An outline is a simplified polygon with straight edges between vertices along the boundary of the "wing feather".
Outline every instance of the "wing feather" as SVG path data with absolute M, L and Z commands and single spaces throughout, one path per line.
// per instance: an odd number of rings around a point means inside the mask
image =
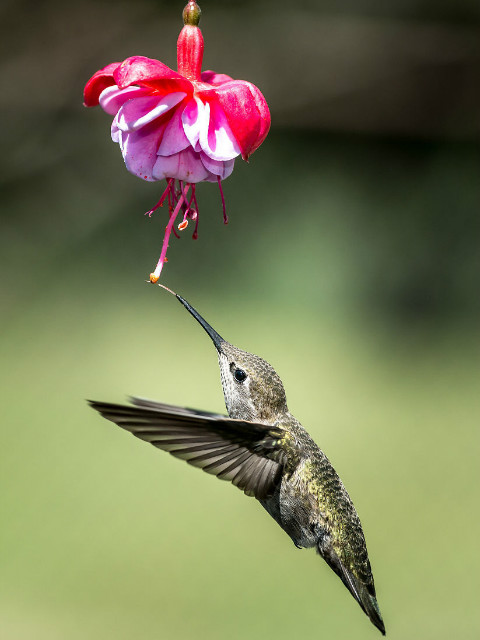
M 283 430 L 277 427 L 229 418 L 218 414 L 175 406 L 138 398 L 132 398 L 133 406 L 90 401 L 90 405 L 104 417 L 141 439 L 146 441 L 199 468 L 222 479 L 231 481 L 248 495 L 263 499 L 273 494 L 282 474 L 281 453 L 277 443 L 282 438 Z

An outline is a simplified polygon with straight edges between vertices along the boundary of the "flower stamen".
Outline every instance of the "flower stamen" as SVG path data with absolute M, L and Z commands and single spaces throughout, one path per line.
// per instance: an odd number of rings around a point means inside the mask
M 222 202 L 223 214 L 223 220 L 225 225 L 228 224 L 228 217 L 226 213 L 226 206 L 223 191 L 221 184 L 221 180 L 220 176 L 217 176 L 217 179 L 220 193 Z
M 190 185 L 191 184 L 187 184 L 182 192 L 174 209 L 171 214 L 165 230 L 165 233 L 160 257 L 154 272 L 150 274 L 150 282 L 154 284 L 158 281 L 164 264 L 166 261 L 166 255 L 169 244 L 169 239 L 174 226 L 175 220 L 186 198 Z
M 194 199 L 195 193 L 195 184 L 191 184 L 192 190 L 189 202 L 188 203 L 187 209 L 186 212 L 187 217 L 193 219 L 190 212 L 191 212 L 191 206 Z
M 199 220 L 198 209 L 198 205 L 195 192 L 195 186 L 193 189 L 193 197 L 195 208 L 192 214 L 192 216 L 194 212 L 195 217 L 191 218 L 194 219 L 196 223 L 194 231 L 192 235 L 192 239 L 194 240 L 198 239 L 198 228 Z
M 169 199 L 169 206 L 170 204 L 170 193 L 172 185 L 172 182 L 174 182 L 174 178 L 167 178 L 167 186 L 164 191 L 162 195 L 156 205 L 149 210 L 144 214 L 150 216 L 160 207 L 162 207 L 165 200 L 168 195 Z

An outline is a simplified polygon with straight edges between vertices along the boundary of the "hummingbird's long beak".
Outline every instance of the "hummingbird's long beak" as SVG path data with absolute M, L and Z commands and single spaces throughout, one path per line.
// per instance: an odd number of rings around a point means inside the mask
M 203 318 L 183 297 L 178 294 L 175 294 L 177 298 L 183 305 L 199 323 L 210 337 L 212 340 L 218 352 L 222 351 L 221 347 L 222 343 L 226 342 Z

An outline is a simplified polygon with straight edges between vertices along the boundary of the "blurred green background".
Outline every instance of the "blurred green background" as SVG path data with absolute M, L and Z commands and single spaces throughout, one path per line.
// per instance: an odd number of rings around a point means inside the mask
M 172 240 L 162 281 L 185 296 L 227 340 L 270 361 L 284 380 L 290 407 L 329 456 L 351 494 L 363 523 L 389 639 L 480 638 L 479 582 L 480 256 L 480 7 L 474 0 L 369 2 L 359 1 L 276 2 L 202 2 L 205 67 L 253 80 L 264 92 L 272 108 L 272 132 L 248 165 L 240 161 L 224 187 L 231 224 L 223 226 L 217 188 L 201 184 L 199 240 Z M 127 435 L 89 410 L 84 398 L 121 401 L 130 393 L 210 410 L 224 410 L 215 352 L 202 330 L 168 294 L 143 283 L 159 255 L 166 213 L 147 218 L 143 214 L 160 196 L 162 185 L 143 183 L 126 172 L 118 147 L 109 140 L 109 116 L 80 106 L 83 83 L 101 66 L 134 54 L 151 55 L 173 66 L 183 2 L 17 2 L 1 4 L 2 140 L 0 264 L 2 269 L 1 387 L 0 636 L 7 639 L 161 639 L 380 638 L 336 576 L 311 550 L 300 552 L 257 503 L 231 487 Z

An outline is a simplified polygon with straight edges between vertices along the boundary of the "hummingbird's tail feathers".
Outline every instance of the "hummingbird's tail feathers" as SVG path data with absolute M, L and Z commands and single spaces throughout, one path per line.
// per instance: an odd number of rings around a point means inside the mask
M 367 583 L 356 577 L 342 562 L 334 550 L 332 546 L 319 545 L 318 550 L 327 563 L 340 578 L 344 584 L 349 590 L 369 619 L 380 631 L 384 635 L 386 634 L 385 627 L 376 598 L 373 578 Z
M 357 580 L 356 584 L 358 596 L 357 600 L 363 610 L 367 615 L 371 621 L 380 631 L 384 635 L 386 634 L 385 627 L 380 611 L 375 595 L 372 595 L 369 591 L 368 587 L 363 583 Z
M 386 635 L 385 625 L 383 621 L 377 601 L 375 597 L 368 594 L 368 600 L 365 605 L 365 611 L 374 625 L 379 629 L 382 635 Z
M 264 499 L 272 495 L 281 478 L 283 470 L 276 444 L 277 440 L 282 437 L 283 431 L 274 427 L 190 410 L 170 405 L 157 405 L 154 409 L 141 406 L 131 406 L 89 401 L 91 406 L 104 417 L 141 439 L 222 479 L 229 480 L 248 495 L 260 499 Z

